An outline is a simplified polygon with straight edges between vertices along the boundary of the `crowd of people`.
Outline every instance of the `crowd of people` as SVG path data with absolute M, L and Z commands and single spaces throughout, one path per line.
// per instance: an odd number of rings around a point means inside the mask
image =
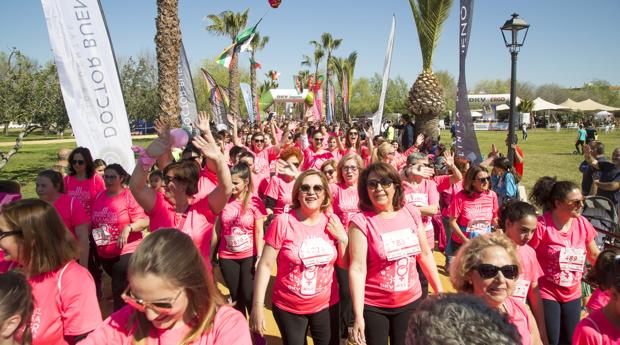
M 456 344 L 620 344 L 620 254 L 610 249 L 599 254 L 594 227 L 581 214 L 585 194 L 610 195 L 617 206 L 619 175 L 611 177 L 620 167 L 620 149 L 616 149 L 609 163 L 598 140 L 584 145 L 584 186 L 550 177 L 541 177 L 530 192 L 530 205 L 517 187 L 524 172 L 524 153 L 513 138 L 515 153 L 513 162 L 502 155 L 494 145 L 487 159 L 478 164 L 454 155 L 450 147 L 416 133 L 413 123 L 406 117 L 382 134 L 363 123 L 348 125 L 273 120 L 257 125 L 229 118 L 230 130 L 214 132 L 207 116 L 200 113 L 194 127 L 201 133 L 182 145 L 166 123 L 156 121 L 157 138 L 145 148 L 136 147 L 136 167 L 130 175 L 120 164 L 105 164 L 84 147 L 59 152 L 59 163 L 36 176 L 37 199 L 21 199 L 17 183 L 1 182 L 0 245 L 3 255 L 0 265 L 0 344 L 267 344 L 267 312 L 270 308 L 285 345 L 303 345 L 309 333 L 316 345 L 359 344 L 379 345 Z M 597 289 L 587 306 L 589 315 L 582 319 L 582 278 Z M 457 293 L 448 294 L 439 277 L 443 269 Z M 437 267 L 435 250 L 446 256 L 446 266 Z M 104 302 L 111 306 L 112 314 L 103 321 L 101 312 Z M 215 284 L 224 284 L 230 294 L 225 299 Z M 103 274 L 110 276 L 110 288 L 104 288 Z M 584 277 L 587 261 L 594 267 Z

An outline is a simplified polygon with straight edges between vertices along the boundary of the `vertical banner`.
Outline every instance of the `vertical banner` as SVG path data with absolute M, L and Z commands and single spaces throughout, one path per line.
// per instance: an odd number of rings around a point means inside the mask
M 342 78 L 343 78 L 343 88 L 342 92 L 343 104 L 343 113 L 344 121 L 348 121 L 350 120 L 349 113 L 349 88 L 348 75 L 348 71 L 344 70 Z
M 328 83 L 328 89 L 327 96 L 328 94 L 327 102 L 328 100 L 327 107 L 327 122 L 331 124 L 334 120 L 335 114 L 335 92 L 334 87 L 332 83 Z
M 108 164 L 113 163 L 121 164 L 127 171 L 132 171 L 135 165 L 130 130 L 118 73 L 113 51 L 102 10 L 98 0 L 69 1 L 65 0 L 41 0 L 64 101 L 77 144 L 89 148 L 93 157 L 105 160 Z
M 180 59 L 178 67 L 179 94 L 179 98 L 181 125 L 190 135 L 193 134 L 193 125 L 197 117 L 197 107 L 193 83 L 190 69 L 183 43 L 181 40 L 180 53 Z
M 315 120 L 318 121 L 322 121 L 323 119 L 323 92 L 321 87 L 318 83 L 319 86 L 316 88 L 314 102 L 314 107 Z
M 244 100 L 248 114 L 248 119 L 250 123 L 254 123 L 254 111 L 252 103 L 251 90 L 250 85 L 246 83 L 240 83 L 240 87 Z
M 217 130 L 228 130 L 228 123 L 226 118 L 227 112 L 225 100 L 226 95 L 224 91 L 217 84 L 214 79 L 206 70 L 201 68 L 201 70 L 206 81 L 206 85 L 212 112 L 212 118 L 216 126 Z
M 470 35 L 473 12 L 473 6 L 474 0 L 460 0 L 459 17 L 460 21 L 459 30 L 459 74 L 456 105 L 456 154 L 469 160 L 474 164 L 478 164 L 483 161 L 480 151 L 476 136 L 469 106 L 467 91 L 465 70 L 467 53 Z
M 380 133 L 385 100 L 388 85 L 392 54 L 394 42 L 395 26 L 395 16 L 393 16 L 390 34 L 388 41 L 387 51 L 384 63 L 384 71 L 383 75 L 381 92 L 379 102 L 379 107 L 376 113 L 374 114 L 372 123 L 374 134 L 379 134 Z

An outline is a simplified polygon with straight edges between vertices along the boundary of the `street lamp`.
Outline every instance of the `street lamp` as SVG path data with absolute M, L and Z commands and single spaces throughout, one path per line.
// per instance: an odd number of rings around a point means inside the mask
M 512 18 L 506 21 L 502 27 L 500 27 L 506 47 L 508 48 L 511 55 L 511 63 L 512 61 L 511 71 L 510 111 L 508 130 L 508 158 L 512 165 L 514 163 L 514 155 L 515 151 L 513 147 L 515 136 L 516 104 L 516 78 L 517 56 L 520 49 L 523 45 L 529 29 L 529 25 L 523 19 L 519 18 L 517 13 L 513 13 Z M 523 37 L 519 40 L 519 31 L 524 31 Z

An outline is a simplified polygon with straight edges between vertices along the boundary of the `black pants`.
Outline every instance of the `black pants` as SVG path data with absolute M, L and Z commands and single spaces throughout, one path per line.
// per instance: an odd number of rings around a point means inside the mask
M 339 306 L 336 304 L 313 314 L 296 314 L 285 311 L 279 308 L 275 305 L 272 306 L 273 315 L 281 334 L 283 345 L 303 345 L 305 342 L 305 337 L 309 326 L 313 341 L 315 345 L 339 345 L 338 325 L 339 321 L 338 314 Z
M 578 299 L 563 303 L 552 300 L 542 299 L 543 303 L 546 328 L 550 345 L 571 345 L 573 334 L 576 327 L 580 320 L 581 310 L 581 298 L 576 298 Z
M 93 238 L 91 233 L 89 236 L 89 246 L 88 269 L 89 272 L 93 278 L 95 284 L 97 297 L 100 300 L 103 296 L 103 290 L 102 277 L 103 273 L 99 257 L 97 252 L 96 245 Z
M 584 141 L 578 140 L 577 140 L 575 144 L 576 152 L 579 154 L 583 154 L 584 150 Z M 580 152 L 580 148 L 581 146 L 581 150 Z
M 111 278 L 111 283 L 113 299 L 113 305 L 114 311 L 121 309 L 125 304 L 121 297 L 122 292 L 124 291 L 128 284 L 127 275 L 128 265 L 131 254 L 126 254 L 113 258 L 107 258 L 99 257 L 99 260 L 103 269 Z
M 250 257 L 241 259 L 230 259 L 220 258 L 219 263 L 225 283 L 229 290 L 232 301 L 235 302 L 235 308 L 245 315 L 251 313 L 252 303 L 254 273 L 254 265 L 256 261 L 255 255 Z
M 349 287 L 349 283 L 348 270 L 340 268 L 339 265 L 335 267 L 339 288 L 339 316 L 340 338 L 348 338 L 348 328 L 353 326 L 353 322 L 354 320 L 352 310 L 352 302 Z
M 388 336 L 390 340 L 390 345 L 405 345 L 406 333 L 409 319 L 417 306 L 422 299 L 421 298 L 404 306 L 396 308 L 383 308 L 366 305 L 364 305 L 364 312 L 365 334 L 367 345 L 388 345 Z

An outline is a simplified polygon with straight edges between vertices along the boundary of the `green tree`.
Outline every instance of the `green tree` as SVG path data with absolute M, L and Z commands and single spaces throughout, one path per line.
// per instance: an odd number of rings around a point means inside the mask
M 205 111 L 209 113 L 211 112 L 211 107 L 209 101 L 209 95 L 207 92 L 206 82 L 201 70 L 199 68 L 194 71 L 193 78 L 198 110 Z M 201 68 L 205 69 L 211 74 L 218 85 L 222 86 L 229 85 L 229 81 L 230 71 L 223 66 L 213 61 L 213 59 L 204 59 L 201 65 Z M 239 82 L 250 83 L 250 75 L 248 70 L 244 69 L 239 69 Z M 248 112 L 242 112 L 246 107 L 242 105 L 243 101 L 239 96 L 238 105 L 242 116 L 246 116 Z
M 455 111 L 456 99 L 457 87 L 454 76 L 453 76 L 447 71 L 443 70 L 441 71 L 435 72 L 435 74 L 441 84 L 444 91 L 444 96 L 446 104 L 446 111 Z
M 139 119 L 147 121 L 152 121 L 157 118 L 159 111 L 159 99 L 157 89 L 158 85 L 157 74 L 157 70 L 150 55 L 142 55 L 135 60 L 131 57 L 120 66 L 120 80 L 127 112 L 130 122 L 134 122 Z
M 537 87 L 535 92 L 537 97 L 541 97 L 545 100 L 555 104 L 563 103 L 569 96 L 569 91 L 565 88 L 557 84 L 551 83 L 547 83 L 549 84 L 544 84 Z
M 379 98 L 379 93 L 373 92 L 371 82 L 368 78 L 363 77 L 355 80 L 353 83 L 353 92 L 351 93 L 350 110 L 352 117 L 358 117 L 372 114 L 376 110 Z
M 246 27 L 247 23 L 249 9 L 244 10 L 246 11 L 240 13 L 238 12 L 226 11 L 222 12 L 218 15 L 211 14 L 206 17 L 211 21 L 211 24 L 206 27 L 206 30 L 217 36 L 229 37 L 234 44 L 238 34 Z M 232 60 L 229 69 L 229 82 L 228 86 L 230 105 L 229 113 L 234 117 L 240 115 L 239 108 L 239 84 L 238 53 L 233 50 Z
M 337 39 L 333 38 L 331 34 L 327 32 L 323 32 L 320 42 L 315 41 L 311 41 L 312 44 L 316 46 L 320 46 L 323 52 L 327 53 L 326 66 L 325 93 L 326 104 L 329 104 L 330 101 L 329 96 L 329 85 L 331 84 L 332 70 L 332 52 L 337 49 L 338 49 L 342 42 L 342 39 Z M 335 114 L 333 114 L 333 115 L 335 119 Z

